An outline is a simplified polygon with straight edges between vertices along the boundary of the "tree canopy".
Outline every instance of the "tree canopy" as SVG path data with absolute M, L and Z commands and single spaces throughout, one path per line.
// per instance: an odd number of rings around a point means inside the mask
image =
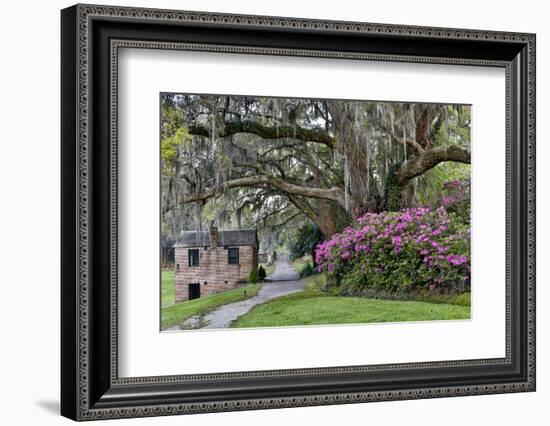
M 433 183 L 443 175 L 453 177 L 469 176 L 470 150 L 470 106 L 459 105 L 365 101 L 347 101 L 328 99 L 304 99 L 213 95 L 161 94 L 162 207 L 163 235 L 176 238 L 183 229 L 199 229 L 213 222 L 222 227 L 259 227 L 263 233 L 262 244 L 276 246 L 284 235 L 310 222 L 326 238 L 340 231 L 352 221 L 367 212 L 393 211 L 429 202 L 435 187 Z

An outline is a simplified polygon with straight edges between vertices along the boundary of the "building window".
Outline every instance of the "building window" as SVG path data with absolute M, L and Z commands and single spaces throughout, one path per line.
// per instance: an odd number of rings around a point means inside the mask
M 189 267 L 198 267 L 199 265 L 199 250 L 197 249 L 189 249 L 188 252 L 188 263 Z
M 238 265 L 239 263 L 239 248 L 228 248 L 228 264 L 233 265 Z

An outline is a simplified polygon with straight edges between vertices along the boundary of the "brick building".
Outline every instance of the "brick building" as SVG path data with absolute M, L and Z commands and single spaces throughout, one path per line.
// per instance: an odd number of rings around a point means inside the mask
M 256 229 L 219 231 L 213 226 L 209 231 L 184 231 L 175 246 L 175 301 L 179 302 L 193 299 L 206 295 L 236 288 L 239 283 L 246 282 L 250 271 L 258 266 L 258 238 Z

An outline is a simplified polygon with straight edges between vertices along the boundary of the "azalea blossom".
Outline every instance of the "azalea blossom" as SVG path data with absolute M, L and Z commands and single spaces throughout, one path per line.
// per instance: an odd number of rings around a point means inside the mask
M 470 256 L 469 251 L 470 229 L 462 228 L 458 230 L 453 229 L 451 218 L 443 205 L 435 209 L 421 207 L 404 209 L 398 212 L 367 213 L 357 219 L 355 226 L 346 227 L 343 231 L 318 245 L 315 254 L 315 259 L 319 270 L 332 274 L 340 274 L 350 268 L 356 268 L 367 277 L 370 274 L 385 274 L 390 277 L 398 265 L 407 265 L 430 287 L 443 285 L 449 281 L 456 280 L 463 282 L 470 282 Z

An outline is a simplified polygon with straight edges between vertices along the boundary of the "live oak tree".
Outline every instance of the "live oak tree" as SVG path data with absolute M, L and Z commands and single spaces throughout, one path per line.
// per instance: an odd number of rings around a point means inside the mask
M 168 234 L 174 235 L 191 224 L 202 226 L 203 220 L 252 225 L 282 226 L 308 218 L 326 238 L 333 234 L 367 211 L 396 210 L 415 204 L 419 195 L 418 182 L 427 172 L 444 162 L 470 163 L 470 106 L 430 104 L 229 96 L 210 96 L 166 94 L 162 96 L 161 132 L 162 154 L 162 203 L 163 225 Z

